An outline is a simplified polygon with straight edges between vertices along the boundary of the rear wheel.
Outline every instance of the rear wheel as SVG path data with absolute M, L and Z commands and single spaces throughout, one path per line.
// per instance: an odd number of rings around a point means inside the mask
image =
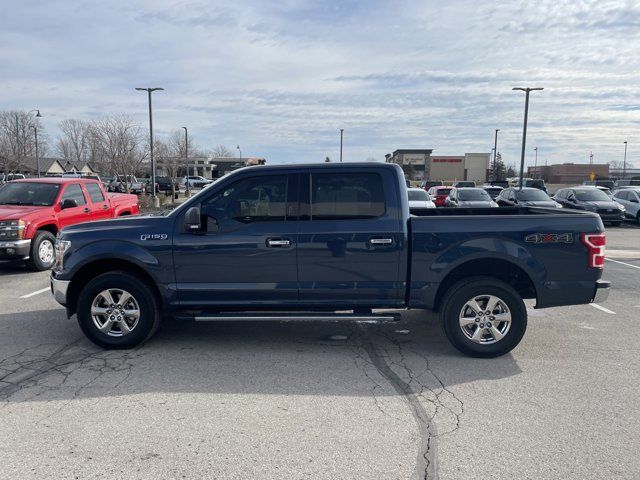
M 45 231 L 38 231 L 32 240 L 28 265 L 33 271 L 42 271 L 50 269 L 53 265 L 55 259 L 54 250 L 55 237 L 51 232 Z
M 123 349 L 132 348 L 142 343 L 154 334 L 159 324 L 159 308 L 157 299 L 151 287 L 139 278 L 126 272 L 117 271 L 105 273 L 91 280 L 79 295 L 77 307 L 77 316 L 80 327 L 87 337 L 94 343 L 104 348 L 113 349 Z
M 445 334 L 454 347 L 464 354 L 472 357 L 489 358 L 496 357 L 507 353 L 517 346 L 526 331 L 527 319 L 526 307 L 520 295 L 509 285 L 497 279 L 489 277 L 476 277 L 456 283 L 447 291 L 441 305 L 440 316 Z

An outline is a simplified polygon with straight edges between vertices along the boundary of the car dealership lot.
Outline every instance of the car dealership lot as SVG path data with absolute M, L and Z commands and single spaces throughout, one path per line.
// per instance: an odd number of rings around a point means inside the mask
M 429 478 L 639 478 L 640 410 L 636 397 L 640 380 L 637 318 L 640 314 L 640 227 L 629 222 L 620 228 L 607 228 L 610 258 L 603 277 L 613 282 L 609 300 L 598 307 L 589 305 L 530 311 L 529 329 L 521 345 L 508 355 L 490 361 L 463 357 L 447 343 L 435 315 L 418 312 L 405 313 L 401 322 L 382 324 L 296 323 L 232 323 L 167 325 L 145 346 L 131 351 L 103 351 L 91 345 L 46 290 L 49 275 L 16 268 L 0 269 L 0 296 L 4 308 L 0 318 L 0 431 L 0 478 L 256 478 L 420 478 L 426 468 Z

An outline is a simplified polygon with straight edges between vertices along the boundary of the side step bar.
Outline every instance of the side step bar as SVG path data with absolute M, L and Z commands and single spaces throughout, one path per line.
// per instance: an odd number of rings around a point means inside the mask
M 288 312 L 278 313 L 270 312 L 262 314 L 253 312 L 249 313 L 237 313 L 233 312 L 210 315 L 197 315 L 194 317 L 196 321 L 344 321 L 367 322 L 390 322 L 400 320 L 400 314 L 364 314 L 342 313 L 302 312 Z

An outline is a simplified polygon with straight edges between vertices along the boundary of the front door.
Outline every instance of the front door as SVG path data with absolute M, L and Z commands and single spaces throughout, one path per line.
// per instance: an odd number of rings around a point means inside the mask
M 66 226 L 84 222 L 91 220 L 91 211 L 87 203 L 84 193 L 80 184 L 66 184 L 60 198 L 60 203 L 67 199 L 75 200 L 77 206 L 60 210 L 61 211 L 57 214 L 60 230 Z
M 219 307 L 227 306 L 248 307 L 278 305 L 284 302 L 297 302 L 298 296 L 297 261 L 296 257 L 297 241 L 297 223 L 289 210 L 293 206 L 297 207 L 297 175 L 279 174 L 254 174 L 210 189 L 200 204 L 202 230 L 196 233 L 189 233 L 184 230 L 183 218 L 178 218 L 174 238 L 174 259 L 176 280 L 181 305 Z
M 91 220 L 103 220 L 112 218 L 112 213 L 107 200 L 102 190 L 98 184 L 87 182 L 85 185 L 91 204 Z
M 404 243 L 401 223 L 402 211 L 396 195 L 398 186 L 394 182 L 393 176 L 384 171 L 377 172 L 357 170 L 349 171 L 343 168 L 338 171 L 321 173 L 313 170 L 301 182 L 301 213 L 304 221 L 300 222 L 298 241 L 298 266 L 300 285 L 300 302 L 306 305 L 345 308 L 376 306 L 397 306 L 403 302 L 403 274 L 405 270 L 401 264 L 401 253 Z

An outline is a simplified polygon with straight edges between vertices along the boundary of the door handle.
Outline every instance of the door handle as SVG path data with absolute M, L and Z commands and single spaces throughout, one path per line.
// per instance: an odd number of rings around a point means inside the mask
M 104 204 L 102 207 L 103 211 L 104 210 L 108 209 L 108 205 Z
M 267 239 L 267 246 L 270 247 L 278 247 L 282 248 L 283 247 L 287 247 L 291 245 L 291 241 L 288 239 Z
M 371 238 L 369 241 L 370 244 L 376 246 L 381 246 L 390 245 L 394 242 L 392 238 Z
M 89 213 L 90 211 L 91 210 L 87 207 L 86 206 L 83 210 L 85 213 Z

